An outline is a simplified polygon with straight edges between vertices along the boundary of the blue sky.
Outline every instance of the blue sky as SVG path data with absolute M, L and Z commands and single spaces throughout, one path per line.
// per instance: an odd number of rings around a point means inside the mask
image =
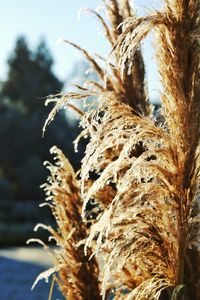
M 5 79 L 7 70 L 6 61 L 13 48 L 17 36 L 24 34 L 27 38 L 29 44 L 31 48 L 36 47 L 40 39 L 44 36 L 55 60 L 54 70 L 61 80 L 65 80 L 77 61 L 79 55 L 76 50 L 66 45 L 57 43 L 58 39 L 62 37 L 77 43 L 92 52 L 103 54 L 107 54 L 109 49 L 102 34 L 97 34 L 100 30 L 100 25 L 90 16 L 83 14 L 79 20 L 77 16 L 79 10 L 84 7 L 95 8 L 101 3 L 101 0 L 13 0 L 1 1 L 0 6 L 1 15 L 0 19 L 1 37 L 0 64 L 0 80 Z M 157 98 L 160 87 L 151 45 L 151 37 L 144 44 L 145 61 L 147 66 L 147 75 L 149 83 L 149 90 L 151 98 Z M 147 12 L 154 7 L 156 7 L 156 0 L 135 0 L 139 15 Z

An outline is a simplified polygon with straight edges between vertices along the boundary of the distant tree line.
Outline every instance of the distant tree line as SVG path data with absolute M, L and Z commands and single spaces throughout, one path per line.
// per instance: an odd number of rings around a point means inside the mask
M 79 130 L 77 124 L 71 125 L 67 120 L 64 112 L 60 112 L 53 123 L 48 126 L 44 139 L 42 136 L 42 128 L 51 108 L 44 106 L 45 97 L 49 95 L 58 93 L 62 90 L 63 84 L 55 75 L 52 70 L 53 60 L 49 50 L 44 40 L 41 41 L 35 51 L 31 51 L 24 37 L 19 37 L 16 42 L 15 48 L 8 60 L 8 65 L 9 69 L 7 79 L 1 84 L 0 99 L 0 201 L 15 200 L 30 200 L 41 201 L 43 194 L 39 187 L 46 179 L 47 174 L 42 162 L 50 159 L 49 149 L 54 145 L 60 147 L 69 158 L 76 170 L 78 169 L 80 158 L 74 152 L 72 142 L 78 134 Z M 80 145 L 80 156 L 84 148 Z

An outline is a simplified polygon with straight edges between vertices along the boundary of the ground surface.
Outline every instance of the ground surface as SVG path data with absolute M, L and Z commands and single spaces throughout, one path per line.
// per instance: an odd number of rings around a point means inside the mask
M 31 291 L 31 287 L 37 276 L 41 272 L 51 267 L 53 262 L 51 256 L 45 251 L 41 249 L 37 248 L 19 247 L 21 248 L 1 249 L 0 252 L 0 300 L 48 300 L 49 291 L 51 282 L 47 283 L 44 281 L 39 282 L 33 291 Z M 63 300 L 63 298 L 55 286 L 54 289 L 53 296 L 51 300 Z

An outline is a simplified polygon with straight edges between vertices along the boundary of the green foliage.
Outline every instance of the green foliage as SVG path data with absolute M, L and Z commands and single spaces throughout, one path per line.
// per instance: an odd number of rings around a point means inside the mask
M 78 134 L 79 130 L 76 122 L 75 127 L 71 127 L 67 121 L 64 113 L 60 113 L 53 124 L 49 126 L 45 135 L 42 139 L 42 128 L 51 108 L 51 107 L 46 108 L 43 104 L 46 96 L 60 92 L 62 86 L 61 82 L 57 79 L 52 70 L 53 60 L 44 40 L 41 41 L 35 52 L 30 50 L 24 36 L 17 39 L 15 48 L 8 61 L 9 70 L 7 79 L 2 85 L 0 96 L 0 138 L 1 142 L 0 153 L 0 165 L 3 176 L 3 178 L 10 182 L 15 199 L 22 200 L 32 200 L 41 201 L 42 197 L 42 193 L 39 187 L 45 180 L 47 174 L 45 168 L 43 168 L 43 161 L 50 159 L 49 150 L 55 144 L 62 148 L 68 156 L 76 169 L 79 167 L 77 156 L 74 152 L 72 142 Z M 8 192 L 0 192 L 0 202 L 5 201 L 10 197 Z M 66 125 L 68 129 L 66 132 Z
M 4 179 L 0 179 L 0 194 L 2 199 L 7 201 L 11 201 L 13 198 L 13 190 L 11 185 L 9 181 Z
M 27 239 L 34 236 L 33 228 L 36 224 L 36 223 L 42 219 L 44 219 L 49 222 L 52 220 L 49 217 L 49 210 L 46 206 L 42 209 L 38 209 L 38 204 L 32 201 L 18 201 L 18 202 L 10 200 L 9 202 L 8 200 L 3 202 L 1 200 L 0 205 L 0 246 L 23 245 L 27 240 Z M 43 236 L 46 241 L 47 235 L 42 232 L 38 234 Z
M 36 112 L 43 110 L 43 98 L 53 93 L 57 93 L 61 89 L 62 85 L 60 81 L 55 76 L 52 71 L 53 60 L 44 40 L 41 41 L 38 47 L 35 52 L 30 51 L 27 43 L 25 37 L 19 37 L 16 42 L 16 45 L 14 51 L 11 55 L 8 60 L 8 64 L 9 70 L 8 77 L 6 81 L 3 85 L 1 94 L 3 99 L 7 98 L 10 104 L 15 107 L 30 114 Z

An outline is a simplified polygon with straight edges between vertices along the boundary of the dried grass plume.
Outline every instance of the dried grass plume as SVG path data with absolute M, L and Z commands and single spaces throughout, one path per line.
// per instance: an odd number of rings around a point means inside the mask
M 51 207 L 58 224 L 58 233 L 48 228 L 57 241 L 60 249 L 57 253 L 58 283 L 67 299 L 108 299 L 112 296 L 115 299 L 139 300 L 168 299 L 200 300 L 199 193 L 199 175 L 200 168 L 199 151 L 200 129 L 200 45 L 199 41 L 200 23 L 200 1 L 190 0 L 165 0 L 163 9 L 141 17 L 137 16 L 129 1 L 104 0 L 108 21 L 95 11 L 87 10 L 99 20 L 105 31 L 105 35 L 112 47 L 108 62 L 100 57 L 95 58 L 82 48 L 70 42 L 66 42 L 82 52 L 98 76 L 99 82 L 91 81 L 82 86 L 78 86 L 78 92 L 73 92 L 50 99 L 56 104 L 45 125 L 51 121 L 60 107 L 70 103 L 70 99 L 82 99 L 95 95 L 99 101 L 86 113 L 79 111 L 83 128 L 82 136 L 90 137 L 83 160 L 79 177 L 76 177 L 63 154 L 58 149 L 54 148 L 58 161 L 55 165 L 47 165 L 52 175 L 45 187 L 46 193 L 50 195 Z M 158 124 L 151 112 L 151 106 L 147 100 L 147 91 L 145 85 L 145 69 L 140 44 L 150 31 L 154 32 L 158 67 L 163 87 L 161 98 L 164 123 Z M 95 204 L 92 212 L 88 210 L 88 205 L 92 200 Z M 85 246 L 80 246 L 80 241 L 85 241 Z M 88 260 L 92 253 L 92 259 Z

